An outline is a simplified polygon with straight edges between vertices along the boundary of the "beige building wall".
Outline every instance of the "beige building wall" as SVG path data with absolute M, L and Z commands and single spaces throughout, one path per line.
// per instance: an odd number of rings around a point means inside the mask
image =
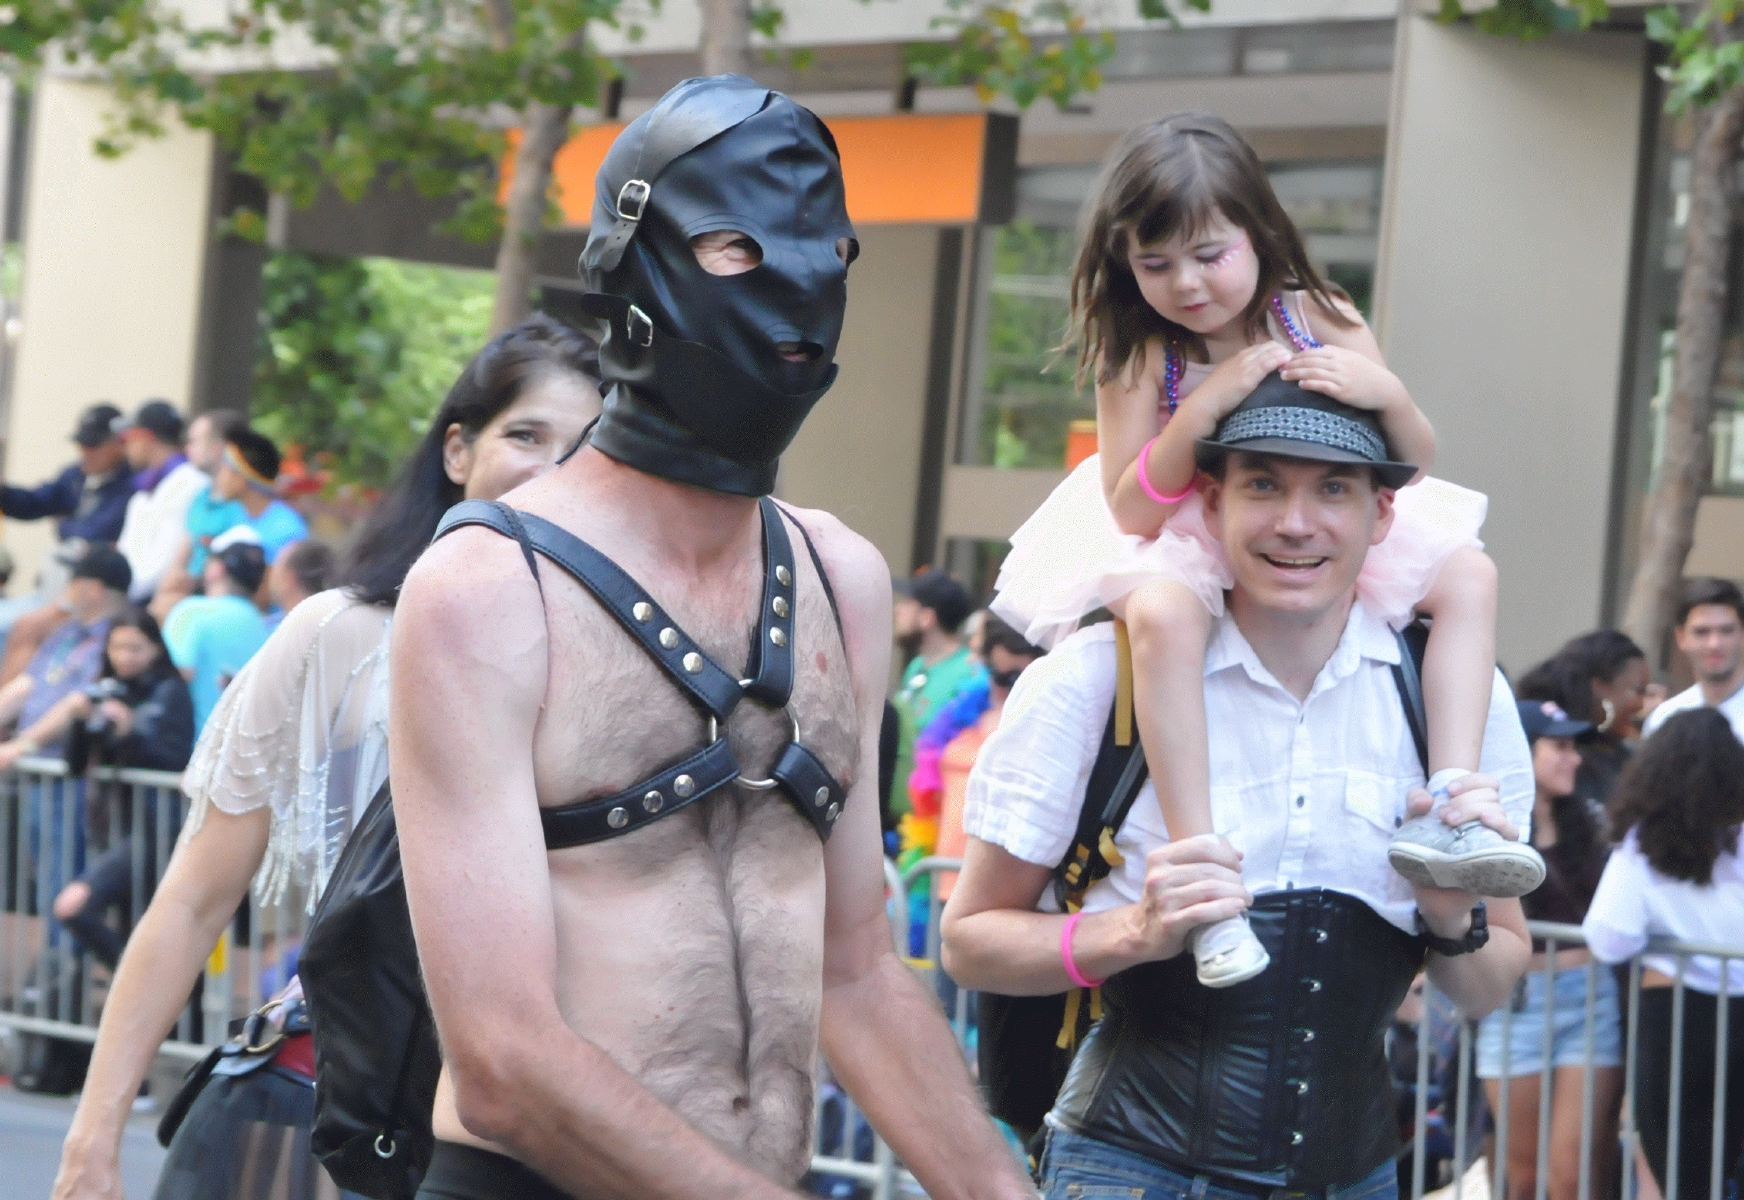
M 1437 475 L 1485 492 L 1491 499 L 1485 538 L 1502 576 L 1499 657 L 1513 671 L 1529 667 L 1569 637 L 1594 627 L 1600 617 L 1645 74 L 1644 43 L 1635 36 L 1589 33 L 1525 44 L 1416 16 L 1402 21 L 1390 129 L 1375 313 L 1386 358 L 1439 430 Z
M 208 199 L 213 158 L 210 136 L 177 128 L 164 137 L 145 141 L 119 160 L 99 159 L 91 146 L 103 128 L 108 95 L 96 86 L 45 76 L 36 89 L 26 188 L 21 304 L 23 325 L 6 442 L 5 479 L 26 486 L 51 477 L 76 459 L 69 437 L 80 409 L 105 399 L 130 412 L 143 398 L 162 395 L 186 411 L 194 373 L 201 284 L 209 227 Z M 53 522 L 6 522 L 2 540 L 17 558 L 20 583 L 27 588 L 53 539 Z
M 861 251 L 850 273 L 847 318 L 837 357 L 840 367 L 839 379 L 814 410 L 782 461 L 778 494 L 795 504 L 830 511 L 873 542 L 898 574 L 906 574 L 912 551 L 924 424 L 939 230 L 929 226 L 884 226 L 858 229 Z

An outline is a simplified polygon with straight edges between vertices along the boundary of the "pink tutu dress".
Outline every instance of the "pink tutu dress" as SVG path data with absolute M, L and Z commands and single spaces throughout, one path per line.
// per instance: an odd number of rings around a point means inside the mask
M 1187 585 L 1216 617 L 1223 612 L 1223 594 L 1233 583 L 1223 551 L 1205 527 L 1202 498 L 1196 491 L 1175 512 L 1154 539 L 1121 533 L 1104 498 L 1098 456 L 1092 456 L 1076 468 L 1012 537 L 1012 547 L 1000 571 L 991 608 L 1033 643 L 1048 648 L 1077 628 L 1083 616 L 1118 600 L 1146 582 L 1163 578 Z M 1407 624 L 1448 558 L 1461 547 L 1483 548 L 1478 536 L 1487 512 L 1487 496 L 1434 477 L 1426 477 L 1396 492 L 1394 523 L 1385 539 L 1370 550 L 1358 581 L 1358 593 L 1368 608 L 1397 628 Z M 1212 373 L 1209 364 L 1184 363 L 1179 394 L 1188 396 Z M 1298 294 L 1292 297 L 1298 329 L 1308 330 Z M 1291 344 L 1274 325 L 1274 337 Z

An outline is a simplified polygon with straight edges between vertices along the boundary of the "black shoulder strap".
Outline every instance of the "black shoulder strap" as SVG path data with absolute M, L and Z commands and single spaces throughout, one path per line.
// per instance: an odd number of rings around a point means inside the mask
M 765 578 L 757 632 L 754 637 L 747 666 L 749 681 L 744 687 L 744 693 L 771 707 L 785 707 L 791 695 L 794 676 L 792 646 L 797 593 L 792 547 L 779 509 L 767 496 L 761 500 Z
M 516 512 L 500 502 L 464 501 L 450 509 L 437 528 L 436 539 L 463 526 L 485 526 L 529 546 L 564 570 L 588 590 L 680 688 L 716 717 L 725 720 L 744 693 L 736 677 L 715 664 L 639 585 L 609 558 L 559 526 L 532 514 Z
M 1107 875 L 1114 864 L 1109 861 L 1113 836 L 1118 832 L 1148 777 L 1148 763 L 1135 731 L 1130 745 L 1120 746 L 1113 703 L 1086 788 L 1073 842 L 1054 874 L 1062 902 L 1068 894 L 1081 896 L 1091 884 Z
M 835 624 L 845 649 L 845 634 L 838 602 L 829 575 L 822 562 L 814 542 L 804 524 L 789 510 L 778 504 L 776 507 L 788 516 L 799 530 L 819 580 Z
M 1400 661 L 1391 668 L 1404 709 L 1412 740 L 1427 777 L 1429 773 L 1429 752 L 1426 709 L 1421 681 L 1421 670 L 1429 632 L 1421 622 L 1414 622 L 1396 633 L 1400 648 Z

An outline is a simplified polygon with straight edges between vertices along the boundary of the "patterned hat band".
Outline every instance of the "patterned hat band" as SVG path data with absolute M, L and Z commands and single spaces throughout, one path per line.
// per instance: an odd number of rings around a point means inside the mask
M 1269 438 L 1280 438 L 1326 446 L 1355 454 L 1368 461 L 1380 463 L 1389 460 L 1384 440 L 1361 422 L 1340 414 L 1319 409 L 1282 406 L 1265 406 L 1236 412 L 1226 419 L 1215 435 L 1217 443 L 1231 446 L 1241 442 Z

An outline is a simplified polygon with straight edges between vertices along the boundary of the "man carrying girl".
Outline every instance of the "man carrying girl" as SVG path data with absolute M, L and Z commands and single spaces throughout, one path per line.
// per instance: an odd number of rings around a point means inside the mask
M 1421 612 L 1435 619 L 1424 663 L 1431 793 L 1444 805 L 1478 763 L 1494 661 L 1495 573 L 1476 536 L 1488 501 L 1481 495 L 1421 474 L 1434 458 L 1434 433 L 1399 379 L 1385 366 L 1375 338 L 1343 293 L 1320 280 L 1252 149 L 1220 118 L 1186 113 L 1133 130 L 1115 149 L 1090 207 L 1070 289 L 1080 377 L 1095 377 L 1101 454 L 1083 464 L 1014 537 L 992 607 L 1035 643 L 1049 646 L 1098 606 L 1113 609 L 1130 631 L 1137 722 L 1166 826 L 1175 840 L 1228 830 L 1232 809 L 1210 788 L 1202 672 L 1209 638 L 1233 578 L 1226 556 L 1206 527 L 1193 450 L 1270 374 L 1373 415 L 1390 447 L 1418 470 L 1388 484 L 1395 514 L 1390 533 L 1370 552 L 1356 585 L 1369 613 L 1397 629 Z M 1393 866 L 1413 884 L 1465 888 L 1485 896 L 1516 896 L 1538 886 L 1544 867 L 1533 849 L 1474 824 L 1453 827 L 1435 817 L 1403 823 L 1388 852 Z M 1263 972 L 1268 958 L 1239 913 L 1193 932 L 1198 980 L 1207 987 L 1229 987 Z M 1321 565 L 1311 558 L 1271 561 L 1283 577 L 1306 577 Z

